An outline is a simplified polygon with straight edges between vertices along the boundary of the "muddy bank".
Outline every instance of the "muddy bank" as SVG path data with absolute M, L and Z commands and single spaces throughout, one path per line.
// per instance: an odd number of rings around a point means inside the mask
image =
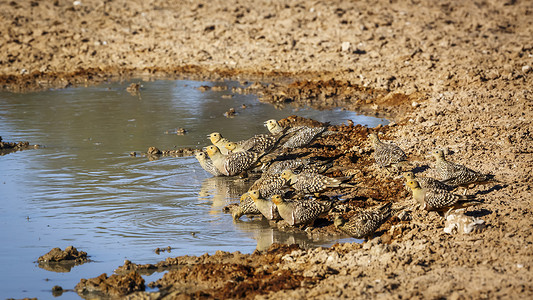
M 3 89 L 15 91 L 93 83 L 135 75 L 177 78 L 230 78 L 254 81 L 270 81 L 277 76 L 276 85 L 259 87 L 258 94 L 264 101 L 362 108 L 389 114 L 397 125 L 383 128 L 386 137 L 402 147 L 416 166 L 423 167 L 424 175 L 435 176 L 428 152 L 438 148 L 447 148 L 451 154 L 449 159 L 485 173 L 493 173 L 502 183 L 472 189 L 484 199 L 483 205 L 469 213 L 483 219 L 487 226 L 482 232 L 468 235 L 445 234 L 443 230 L 444 221 L 434 214 L 415 210 L 409 223 L 392 225 L 387 231 L 395 238 L 387 239 L 386 233 L 368 243 L 339 245 L 329 249 L 295 250 L 268 268 L 278 268 L 258 277 L 270 283 L 269 274 L 290 274 L 299 280 L 300 286 L 290 280 L 286 288 L 267 290 L 256 298 L 329 298 L 333 297 L 416 298 L 522 298 L 532 296 L 532 192 L 533 140 L 532 136 L 533 32 L 532 4 L 528 1 L 445 2 L 429 1 L 421 3 L 378 1 L 373 3 L 340 1 L 290 2 L 249 1 L 244 3 L 221 1 L 178 3 L 163 0 L 152 3 L 87 0 L 76 6 L 73 1 L 27 2 L 2 2 L 0 24 L 7 29 L 0 37 L 0 81 Z M 234 285 L 206 276 L 188 281 L 210 280 L 231 290 L 228 295 L 240 297 L 235 286 L 245 287 L 249 293 L 258 289 L 258 285 L 239 285 L 236 278 L 228 278 Z M 243 257 L 227 261 L 245 282 L 255 270 L 242 262 Z M 372 169 L 364 179 L 374 184 L 396 185 L 395 181 Z M 399 187 L 395 193 L 375 197 L 412 201 Z M 164 280 L 170 285 L 185 274 L 177 273 Z M 225 266 L 221 264 L 208 267 L 222 274 Z M 196 296 L 216 297 L 209 291 Z

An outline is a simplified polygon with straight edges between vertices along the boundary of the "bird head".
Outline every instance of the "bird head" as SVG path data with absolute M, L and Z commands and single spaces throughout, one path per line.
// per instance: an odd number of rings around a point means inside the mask
M 236 149 L 237 145 L 235 142 L 229 142 L 225 143 L 224 147 L 230 151 L 232 151 Z
M 201 152 L 197 152 L 195 155 L 196 159 L 199 161 L 205 160 L 207 158 L 205 153 L 202 150 Z
M 260 198 L 260 194 L 258 190 L 250 190 L 248 193 L 250 197 L 251 197 L 254 202 L 255 202 Z
M 415 180 L 408 180 L 407 182 L 407 186 L 411 188 L 412 190 L 416 190 L 421 188 L 420 187 L 419 183 Z
M 220 133 L 216 132 L 214 132 L 210 134 L 209 133 L 208 138 L 213 144 L 217 143 L 222 137 Z
M 405 172 L 404 171 L 403 176 L 407 181 L 411 181 L 415 179 L 414 173 L 411 171 L 407 171 L 409 172 Z
M 334 221 L 334 225 L 337 227 L 344 225 L 346 221 L 346 219 L 345 219 L 340 215 L 336 215 Z
M 278 122 L 274 119 L 269 119 L 271 120 L 267 120 L 264 124 L 271 133 L 275 130 L 274 129 L 278 127 L 279 126 Z
M 438 149 L 436 150 L 431 153 L 435 158 L 437 160 L 444 160 L 444 151 L 440 149 Z
M 232 215 L 233 220 L 237 220 L 243 215 L 243 211 L 241 207 L 236 208 L 233 212 Z
M 291 179 L 294 175 L 294 173 L 290 170 L 285 170 L 281 173 L 281 177 L 286 180 L 288 181 L 292 180 Z
M 276 194 L 271 197 L 271 201 L 275 204 L 278 205 L 282 203 L 283 203 L 283 199 L 281 195 L 277 194 Z
M 217 154 L 215 153 L 220 153 L 220 150 L 218 149 L 219 148 L 213 145 L 209 145 L 211 146 L 206 147 L 206 151 L 209 156 L 209 157 L 213 158 L 212 157 Z

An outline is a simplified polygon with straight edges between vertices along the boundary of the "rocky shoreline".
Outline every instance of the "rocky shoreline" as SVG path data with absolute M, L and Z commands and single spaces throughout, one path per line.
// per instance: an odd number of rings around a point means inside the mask
M 2 2 L 0 23 L 6 30 L 0 37 L 0 88 L 10 91 L 24 91 L 89 84 L 132 76 L 170 78 L 215 79 L 226 78 L 273 83 L 256 86 L 261 100 L 273 103 L 292 103 L 324 108 L 337 106 L 387 115 L 395 124 L 382 129 L 389 139 L 400 145 L 417 166 L 432 165 L 428 152 L 443 147 L 452 153 L 450 159 L 482 172 L 494 174 L 502 184 L 477 188 L 472 191 L 483 196 L 484 204 L 474 212 L 486 222 L 484 231 L 465 235 L 444 233 L 444 221 L 436 214 L 414 210 L 411 222 L 390 226 L 380 237 L 363 244 L 351 243 L 310 250 L 295 249 L 288 246 L 274 246 L 265 253 L 242 254 L 221 252 L 211 256 L 179 257 L 166 264 L 178 265 L 177 270 L 168 273 L 154 285 L 165 287 L 158 293 L 134 292 L 129 298 L 188 297 L 223 298 L 397 298 L 525 298 L 533 296 L 532 238 L 533 110 L 533 41 L 532 3 L 525 1 L 444 2 L 428 1 L 422 3 L 378 1 L 372 3 L 337 1 L 248 1 L 244 3 L 214 0 L 209 2 L 139 1 L 85 1 Z M 398 180 L 397 200 L 411 201 Z M 126 263 L 119 270 L 135 270 L 132 263 Z M 137 276 L 129 275 L 136 286 L 142 286 Z M 387 183 L 387 177 L 376 177 Z

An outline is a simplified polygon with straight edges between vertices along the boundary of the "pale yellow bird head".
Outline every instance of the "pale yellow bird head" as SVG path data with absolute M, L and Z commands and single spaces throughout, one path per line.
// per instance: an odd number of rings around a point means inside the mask
M 255 202 L 260 198 L 260 194 L 258 190 L 250 190 L 248 193 L 252 200 Z
M 276 194 L 272 196 L 271 200 L 274 204 L 278 205 L 282 203 L 283 203 L 283 199 L 281 195 L 277 194 Z
M 291 170 L 285 170 L 281 173 L 281 177 L 286 180 L 290 180 L 294 174 Z
M 218 149 L 219 148 L 213 145 L 209 145 L 211 146 L 206 147 L 206 151 L 209 156 L 209 157 L 213 158 L 212 157 L 217 154 L 215 153 L 220 153 L 220 150 Z
M 413 190 L 420 189 L 420 187 L 419 183 L 415 180 L 408 180 L 407 182 L 407 186 L 408 186 Z
M 232 151 L 236 149 L 237 145 L 235 142 L 228 142 L 225 144 L 225 148 L 229 150 L 230 151 Z
M 264 123 L 268 130 L 271 132 L 279 126 L 278 122 L 274 119 L 269 119 L 271 120 L 268 120 Z
M 203 151 L 201 152 L 197 152 L 195 155 L 195 156 L 198 161 L 202 161 L 207 159 L 206 155 Z
M 403 175 L 404 177 L 407 181 L 411 181 L 415 179 L 414 173 L 411 171 L 407 171 L 409 172 L 404 172 Z
M 210 134 L 209 133 L 208 138 L 213 144 L 217 143 L 222 137 L 220 133 L 216 132 L 214 132 Z
M 432 152 L 433 157 L 434 156 L 436 160 L 442 159 L 443 161 L 444 157 L 444 151 L 440 149 L 438 149 Z

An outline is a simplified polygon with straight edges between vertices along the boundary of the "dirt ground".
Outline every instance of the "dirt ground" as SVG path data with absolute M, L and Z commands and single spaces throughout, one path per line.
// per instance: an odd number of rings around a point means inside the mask
M 453 299 L 474 298 L 531 298 L 533 294 L 533 215 L 532 211 L 533 127 L 533 2 L 516 0 L 456 1 L 258 1 L 147 1 L 57 0 L 53 1 L 0 1 L 0 87 L 5 90 L 20 91 L 93 83 L 130 76 L 256 80 L 274 83 L 269 85 L 255 85 L 262 101 L 313 106 L 323 108 L 338 106 L 386 115 L 395 122 L 390 126 L 370 129 L 347 125 L 334 128 L 356 138 L 337 141 L 327 138 L 314 147 L 342 153 L 346 163 L 365 162 L 371 154 L 363 134 L 377 130 L 404 149 L 413 164 L 429 175 L 434 175 L 428 152 L 438 148 L 448 149 L 449 159 L 479 171 L 494 174 L 500 182 L 470 190 L 485 201 L 482 205 L 470 209 L 468 214 L 483 219 L 487 228 L 472 234 L 448 234 L 444 232 L 444 222 L 437 214 L 414 210 L 410 221 L 390 221 L 378 237 L 363 244 L 349 243 L 322 249 L 305 250 L 275 245 L 265 253 L 242 254 L 221 252 L 212 256 L 180 257 L 149 266 L 139 266 L 128 262 L 116 272 L 126 277 L 117 281 L 135 287 L 145 287 L 140 278 L 127 272 L 144 272 L 156 269 L 172 269 L 153 285 L 161 287 L 160 293 L 135 292 L 128 297 L 140 299 L 205 297 L 210 298 L 302 299 L 315 298 Z M 381 194 L 369 197 L 401 203 L 414 203 L 400 181 L 368 164 L 352 171 L 369 185 L 390 186 Z M 106 280 L 107 276 L 100 276 L 93 287 Z M 139 289 L 124 289 L 129 293 Z

